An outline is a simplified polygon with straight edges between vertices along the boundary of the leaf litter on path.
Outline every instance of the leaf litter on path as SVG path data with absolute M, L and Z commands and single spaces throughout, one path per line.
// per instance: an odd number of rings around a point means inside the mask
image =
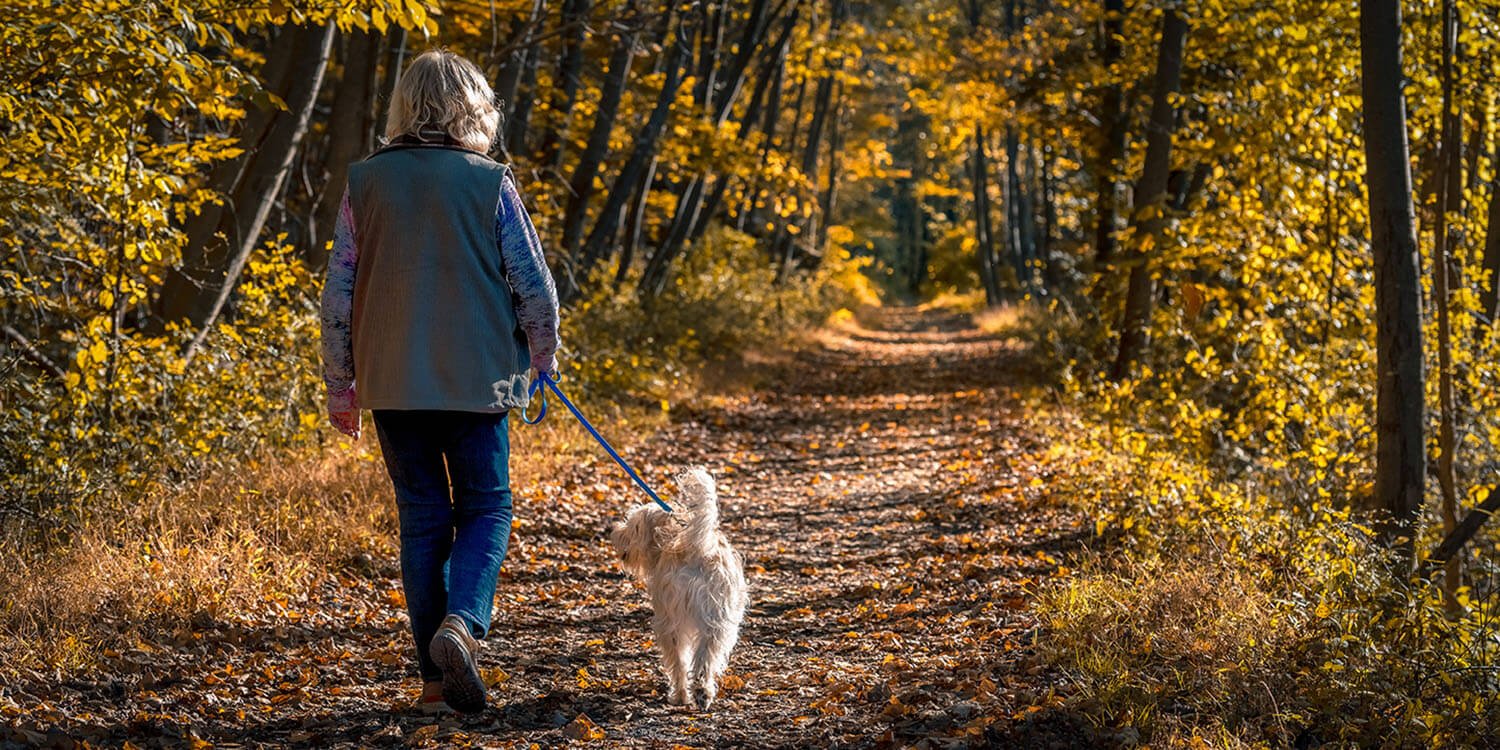
M 1088 534 L 1078 519 L 1045 500 L 1045 476 L 1019 394 L 1028 381 L 1025 354 L 1016 344 L 980 333 L 961 315 L 890 308 L 821 333 L 816 342 L 759 374 L 760 387 L 732 389 L 694 404 L 674 404 L 670 426 L 624 453 L 648 480 L 664 488 L 673 469 L 703 463 L 718 476 L 726 531 L 746 560 L 753 601 L 719 701 L 710 712 L 668 707 L 650 633 L 645 592 L 618 570 L 603 533 L 640 496 L 611 462 L 587 459 L 537 486 L 517 488 L 518 527 L 497 596 L 496 621 L 481 658 L 493 708 L 478 717 L 424 717 L 411 709 L 417 685 L 394 564 L 373 563 L 308 592 L 297 619 L 256 613 L 174 634 L 104 661 L 99 674 L 40 676 L 0 687 L 0 745 L 98 746 L 517 747 L 593 744 L 621 747 L 906 747 L 1068 746 L 1085 741 L 1072 729 L 1025 739 L 1029 717 L 1060 702 L 1061 685 L 1034 653 L 1038 627 L 1028 612 L 1029 587 L 1057 572 L 1060 557 Z

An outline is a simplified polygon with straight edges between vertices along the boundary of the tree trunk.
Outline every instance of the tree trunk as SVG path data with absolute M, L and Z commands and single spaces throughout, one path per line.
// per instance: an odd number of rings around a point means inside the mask
M 1037 235 L 1035 212 L 1035 201 L 1032 191 L 1032 164 L 1031 149 L 1029 143 L 1021 143 L 1017 136 L 1011 143 L 1010 149 L 1012 164 L 1008 170 L 1014 184 L 1016 223 L 1018 273 L 1024 290 L 1029 292 L 1034 290 L 1036 281 Z
M 790 121 L 790 130 L 780 143 L 788 154 L 793 152 L 799 142 L 810 77 L 805 74 L 797 81 L 797 91 Z M 782 226 L 777 227 L 770 249 L 770 256 L 773 263 L 780 264 L 783 258 L 791 253 L 792 235 Z M 813 51 L 809 50 L 804 63 L 804 70 L 810 69 L 813 59 Z M 768 113 L 768 118 L 774 117 L 779 118 L 779 114 Z M 785 219 L 777 215 L 777 223 L 781 224 Z
M 634 199 L 628 207 L 628 216 L 618 264 L 615 276 L 616 289 L 627 278 L 643 229 L 648 201 L 659 158 L 653 157 L 648 167 L 642 174 L 634 194 Z
M 1006 159 L 1003 186 L 1005 217 L 1005 256 L 1010 262 L 1010 273 L 1017 288 L 1024 293 L 1030 288 L 1026 223 L 1027 202 L 1019 172 L 1020 154 L 1019 138 L 1014 127 L 1009 125 L 1005 128 L 1004 145 Z
M 1487 498 L 1467 514 L 1462 521 L 1452 531 L 1448 532 L 1429 558 L 1434 563 L 1445 563 L 1453 558 L 1462 550 L 1464 546 L 1493 515 L 1500 512 L 1500 487 L 1491 487 Z
M 1489 118 L 1486 116 L 1491 98 L 1489 92 L 1481 90 L 1477 93 L 1473 108 L 1476 113 L 1476 122 L 1471 134 L 1469 143 L 1465 148 L 1466 165 L 1464 172 L 1466 176 L 1466 190 L 1476 190 L 1479 184 L 1478 166 L 1488 135 Z M 1482 59 L 1487 63 L 1491 59 L 1487 56 Z
M 1110 261 L 1115 253 L 1117 245 L 1115 234 L 1118 221 L 1118 200 L 1117 173 L 1125 154 L 1127 136 L 1126 115 L 1121 85 L 1113 80 L 1104 88 L 1100 111 L 1103 139 L 1099 156 L 1099 171 L 1096 178 L 1097 208 L 1095 235 L 1095 264 L 1101 268 Z M 1103 64 L 1111 76 L 1118 74 L 1114 69 L 1122 57 L 1123 18 L 1125 11 L 1124 0 L 1104 0 L 1104 16 L 1101 33 Z
M 344 191 L 349 165 L 371 149 L 365 137 L 372 129 L 377 64 L 382 38 L 374 32 L 355 31 L 348 36 L 341 78 L 336 89 L 328 124 L 328 147 L 325 161 L 326 181 L 316 210 L 314 222 L 315 241 L 306 254 L 313 270 L 320 270 L 326 265 L 337 212 Z
M 917 189 L 924 176 L 922 136 L 928 126 L 924 117 L 915 107 L 897 115 L 896 133 L 892 151 L 894 169 L 907 173 L 894 179 L 892 199 L 892 212 L 895 225 L 896 247 L 893 265 L 902 284 L 901 288 L 908 300 L 917 300 L 921 285 L 926 281 L 925 233 L 925 207 Z M 990 232 L 987 207 L 984 212 L 975 212 L 983 219 L 982 234 L 988 236 Z M 982 145 L 982 137 L 975 135 Z
M 656 297 L 665 287 L 671 263 L 685 243 L 690 229 L 696 222 L 701 211 L 705 177 L 698 175 L 690 179 L 679 197 L 676 210 L 666 236 L 657 250 L 650 257 L 643 272 L 639 292 L 643 298 Z
M 514 105 L 506 124 L 505 138 L 506 150 L 511 158 L 527 155 L 526 143 L 529 132 L 531 117 L 535 107 L 535 101 L 539 93 L 537 77 L 542 49 L 540 39 L 545 21 L 546 0 L 534 0 L 533 11 L 536 15 L 536 21 L 527 26 L 527 42 L 514 97 Z
M 219 186 L 226 195 L 227 205 L 206 207 L 190 226 L 182 264 L 169 272 L 157 301 L 156 314 L 162 323 L 184 322 L 198 332 L 184 355 L 190 360 L 223 309 L 251 252 L 257 245 L 261 231 L 305 135 L 332 46 L 334 25 L 319 27 L 298 27 L 283 32 L 289 44 L 282 54 L 289 58 L 279 90 L 289 110 L 249 116 L 240 144 L 245 150 L 235 179 Z
M 1367 183 L 1376 292 L 1377 356 L 1377 432 L 1375 501 L 1391 515 L 1381 528 L 1388 543 L 1401 546 L 1410 556 L 1414 542 L 1414 524 L 1423 500 L 1426 469 L 1424 434 L 1424 404 L 1421 291 L 1418 251 L 1416 242 L 1402 69 L 1400 0 L 1361 0 L 1360 27 L 1363 105 L 1362 119 L 1367 163 Z
M 706 221 L 717 209 L 725 188 L 723 178 L 715 179 L 712 189 L 706 185 L 711 176 L 707 170 L 689 180 L 680 197 L 667 235 L 660 247 L 651 256 L 643 273 L 640 291 L 643 297 L 654 297 L 664 290 L 670 267 L 687 244 L 695 239 L 700 226 L 706 227 Z M 700 74 L 710 84 L 698 86 L 695 93 L 697 103 L 708 108 L 716 129 L 728 120 L 737 94 L 743 87 L 754 51 L 762 43 L 770 23 L 761 23 L 767 0 L 754 0 L 736 55 L 725 72 L 726 83 L 723 92 L 717 94 L 711 82 L 714 77 L 712 59 L 700 62 Z M 751 126 L 758 101 L 752 101 L 750 114 L 741 122 L 740 135 L 744 138 Z M 703 54 L 716 54 L 721 42 L 715 39 Z M 785 43 L 786 35 L 778 42 Z
M 506 153 L 507 161 L 511 160 L 510 153 L 511 144 L 510 127 L 520 106 L 518 99 L 522 80 L 536 50 L 533 41 L 545 11 L 545 0 L 533 0 L 528 16 L 517 16 L 512 25 L 512 36 L 518 40 L 502 62 L 496 80 L 494 90 L 500 106 L 506 131 L 499 140 Z
M 1483 268 L 1486 273 L 1484 285 L 1481 290 L 1481 310 L 1488 315 L 1492 326 L 1500 320 L 1500 175 L 1491 181 L 1491 191 L 1488 211 L 1486 239 L 1483 257 Z M 1500 169 L 1500 139 L 1497 139 L 1496 147 L 1491 161 L 1493 170 Z
M 372 143 L 378 142 L 383 133 L 388 118 L 389 106 L 395 87 L 404 68 L 406 53 L 407 32 L 404 28 L 392 25 L 386 38 L 387 43 L 385 47 L 386 57 L 380 88 L 380 96 L 377 103 L 377 114 L 372 135 Z
M 620 211 L 637 185 L 640 175 L 655 158 L 657 143 L 670 115 L 671 105 L 682 82 L 684 63 L 691 42 L 690 29 L 685 22 L 677 28 L 677 39 L 667 47 L 665 69 L 666 77 L 650 117 L 638 133 L 630 156 L 613 184 L 593 229 L 582 247 L 581 278 L 587 278 L 588 269 L 605 255 L 606 247 L 619 226 Z
M 781 107 L 783 90 L 785 85 L 787 48 L 785 41 L 794 25 L 801 7 L 796 5 L 787 22 L 787 30 L 783 32 L 783 40 L 778 45 L 778 55 L 775 59 L 774 77 L 767 92 L 768 103 L 764 110 L 762 128 L 763 138 L 757 163 L 764 164 L 775 144 L 777 127 L 782 114 Z M 737 217 L 736 227 L 740 232 L 752 227 L 758 215 L 757 204 L 760 193 L 761 173 L 757 170 L 745 192 L 742 209 Z M 746 116 L 746 123 L 753 123 L 755 118 Z M 749 132 L 742 127 L 742 132 Z
M 1152 109 L 1148 127 L 1147 147 L 1142 175 L 1135 189 L 1133 225 L 1138 248 L 1133 249 L 1118 352 L 1110 377 L 1118 381 L 1127 377 L 1133 365 L 1149 346 L 1149 326 L 1155 300 L 1155 291 L 1149 263 L 1151 247 L 1164 223 L 1170 167 L 1175 111 L 1172 99 L 1180 89 L 1183 61 L 1183 48 L 1188 28 L 1184 19 L 1171 9 L 1164 12 L 1157 68 L 1154 81 Z
M 976 253 L 981 281 L 985 292 L 987 305 L 994 308 L 1004 302 L 1003 294 L 995 264 L 993 233 L 990 224 L 990 215 L 988 179 L 989 166 L 985 145 L 985 132 L 982 125 L 976 125 L 971 169 L 973 198 L 976 230 Z
M 801 173 L 812 181 L 814 195 L 817 191 L 817 171 L 820 149 L 826 122 L 832 99 L 834 76 L 829 72 L 818 79 L 814 99 L 814 109 L 801 161 Z M 791 270 L 796 244 L 790 233 L 785 233 L 782 242 L 777 281 L 783 281 Z M 847 10 L 846 0 L 830 0 L 831 9 L 830 16 L 829 37 L 837 36 Z M 798 234 L 811 239 L 816 236 L 819 217 L 812 215 L 803 223 Z M 841 57 L 836 61 L 838 69 L 842 69 L 843 61 Z M 809 252 L 818 252 L 820 248 L 812 247 Z
M 716 87 L 716 74 L 724 33 L 727 0 L 719 0 L 719 2 L 703 1 L 700 5 L 703 32 L 700 39 L 694 95 L 695 102 L 705 109 L 712 109 L 711 103 Z
M 601 92 L 598 106 L 587 144 L 573 173 L 570 185 L 571 192 L 564 220 L 563 242 L 564 256 L 574 260 L 581 236 L 589 202 L 594 192 L 594 184 L 599 168 L 607 154 L 610 139 L 627 82 L 637 34 L 633 29 L 629 31 L 622 32 L 608 63 L 608 70 Z
M 564 47 L 559 59 L 557 73 L 553 83 L 550 126 L 547 131 L 541 148 L 539 162 L 557 170 L 560 166 L 572 120 L 572 109 L 580 84 L 583 59 L 583 48 L 588 29 L 586 22 L 590 7 L 590 0 L 563 0 L 561 23 L 565 32 Z
M 1063 281 L 1059 265 L 1054 254 L 1057 228 L 1056 189 L 1053 176 L 1054 148 L 1050 146 L 1044 146 L 1041 150 L 1041 190 L 1043 205 L 1042 255 L 1045 287 L 1052 294 L 1062 289 Z
M 829 128 L 828 151 L 827 186 L 823 193 L 819 213 L 822 219 L 818 223 L 813 245 L 820 252 L 812 257 L 820 259 L 826 243 L 828 227 L 832 220 L 836 205 L 841 163 L 842 140 L 841 117 L 843 97 L 843 81 L 837 83 L 837 90 Z
M 1433 289 L 1437 320 L 1439 422 L 1437 471 L 1441 495 L 1440 510 L 1443 531 L 1450 534 L 1458 525 L 1458 491 L 1455 467 L 1457 443 L 1455 432 L 1456 413 L 1450 313 L 1451 272 L 1449 259 L 1453 234 L 1450 230 L 1450 218 L 1462 215 L 1462 121 L 1455 95 L 1455 58 L 1459 24 L 1453 0 L 1442 0 L 1442 57 L 1440 69 L 1442 113 L 1438 172 L 1436 176 L 1437 198 L 1433 269 Z M 1445 562 L 1442 585 L 1445 607 L 1450 614 L 1457 614 L 1463 609 L 1457 597 L 1461 581 L 1461 557 L 1455 556 Z

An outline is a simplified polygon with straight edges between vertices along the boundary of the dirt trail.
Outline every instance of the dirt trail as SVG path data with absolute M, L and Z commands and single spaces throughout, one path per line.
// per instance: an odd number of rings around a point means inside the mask
M 77 677 L 59 687 L 15 686 L 12 692 L 44 703 L 11 740 L 84 739 L 92 744 L 179 745 L 197 740 L 219 746 L 551 746 L 580 741 L 607 747 L 1070 746 L 1084 741 L 1076 728 L 1045 720 L 1054 680 L 1034 657 L 1035 626 L 1028 613 L 1028 588 L 1050 575 L 1082 532 L 1076 521 L 1040 499 L 1047 468 L 1038 465 L 1017 394 L 1026 362 L 1015 345 L 983 335 L 960 316 L 889 309 L 822 335 L 818 344 L 768 367 L 756 388 L 674 408 L 672 426 L 626 454 L 650 477 L 693 462 L 707 465 L 719 478 L 727 533 L 747 559 L 753 601 L 722 701 L 706 713 L 668 707 L 649 637 L 649 613 L 644 593 L 619 573 L 603 540 L 603 528 L 637 497 L 608 459 L 577 467 L 534 488 L 517 487 L 521 525 L 502 581 L 495 628 L 482 660 L 494 682 L 491 710 L 479 718 L 432 720 L 409 711 L 414 684 L 395 569 L 381 560 L 293 606 L 298 615 L 268 629 L 212 623 L 113 659 L 111 673 Z

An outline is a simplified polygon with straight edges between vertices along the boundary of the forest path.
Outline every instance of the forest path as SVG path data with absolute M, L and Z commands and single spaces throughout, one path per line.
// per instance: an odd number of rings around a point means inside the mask
M 605 457 L 517 491 L 520 523 L 501 583 L 495 626 L 482 657 L 494 705 L 480 717 L 433 720 L 410 710 L 415 684 L 394 562 L 375 561 L 310 594 L 268 625 L 205 623 L 173 640 L 117 656 L 118 671 L 74 679 L 47 697 L 57 720 L 50 738 L 74 737 L 95 743 L 176 746 L 195 739 L 217 746 L 552 746 L 576 742 L 635 747 L 1073 746 L 1081 741 L 1078 728 L 1028 720 L 1050 714 L 1056 680 L 1035 656 L 1036 624 L 1029 612 L 1029 588 L 1056 571 L 1061 554 L 1087 536 L 1079 521 L 1044 500 L 1045 468 L 1019 397 L 1028 377 L 1020 345 L 981 333 L 962 315 L 889 308 L 820 333 L 816 343 L 756 369 L 759 384 L 675 407 L 670 426 L 625 454 L 649 477 L 701 462 L 718 476 L 726 533 L 746 558 L 752 603 L 720 702 L 709 712 L 668 707 L 650 636 L 645 591 L 620 573 L 604 540 L 605 527 L 641 496 Z M 518 431 L 516 461 L 526 461 L 525 429 Z

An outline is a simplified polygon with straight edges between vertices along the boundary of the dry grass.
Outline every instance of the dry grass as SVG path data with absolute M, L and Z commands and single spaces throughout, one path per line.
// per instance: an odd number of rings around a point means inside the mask
M 86 522 L 61 551 L 29 548 L 14 540 L 0 541 L 0 592 L 0 672 L 31 669 L 78 669 L 92 666 L 103 651 L 133 646 L 146 631 L 161 632 L 208 620 L 233 620 L 243 612 L 276 612 L 341 571 L 365 569 L 371 560 L 389 561 L 378 566 L 394 572 L 396 521 L 392 492 L 367 418 L 364 438 L 298 454 L 271 455 L 249 462 L 235 472 L 209 476 L 191 484 L 155 490 L 138 502 L 134 513 Z M 512 485 L 524 489 L 552 475 L 561 464 L 597 447 L 567 422 L 561 409 L 540 426 L 512 427 Z M 660 413 L 605 414 L 611 438 L 624 443 L 661 423 Z
M 961 293 L 951 290 L 945 290 L 937 294 L 930 300 L 918 306 L 918 310 L 946 310 L 963 313 L 978 313 L 986 308 L 986 300 L 983 290 L 977 290 Z
M 987 333 L 995 335 L 1012 335 L 1032 328 L 1035 316 L 1045 310 L 1041 304 L 1029 301 L 1007 303 L 993 307 L 987 305 L 984 293 L 980 290 L 966 293 L 942 292 L 929 301 L 919 306 L 919 310 L 942 310 L 969 315 L 976 327 Z
M 188 486 L 155 491 L 124 517 L 86 523 L 62 551 L 49 553 L 17 548 L 15 541 L 3 553 L 8 565 L 0 572 L 0 588 L 9 593 L 0 613 L 0 646 L 10 667 L 85 667 L 98 651 L 131 642 L 143 627 L 172 627 L 204 617 L 229 618 L 244 606 L 286 599 L 357 555 L 388 551 L 395 520 L 389 489 L 376 458 L 363 449 L 356 453 L 333 451 L 318 457 L 275 456 L 251 463 L 233 475 L 212 476 Z
M 1034 305 L 1020 304 L 1007 304 L 998 307 L 986 308 L 971 314 L 975 325 L 986 333 L 1000 335 L 1014 333 L 1024 328 L 1036 309 Z
M 1246 741 L 1275 743 L 1291 739 L 1280 718 L 1287 706 L 1278 705 L 1279 696 L 1289 694 L 1266 682 L 1267 676 L 1290 680 L 1288 660 L 1299 637 L 1296 618 L 1257 582 L 1251 565 L 1217 556 L 1213 559 L 1185 559 L 1132 564 L 1127 569 L 1090 569 L 1043 592 L 1038 607 L 1049 633 L 1049 659 L 1067 669 L 1099 707 L 1108 706 L 1108 714 L 1095 717 L 1102 723 L 1134 726 L 1160 746 L 1235 747 Z

